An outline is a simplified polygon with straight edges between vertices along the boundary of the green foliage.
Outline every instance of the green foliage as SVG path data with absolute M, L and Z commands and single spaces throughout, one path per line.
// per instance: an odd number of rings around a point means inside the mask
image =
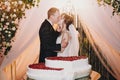
M 79 39 L 80 43 L 79 41 L 80 45 L 80 55 L 88 56 L 89 52 L 90 44 L 88 38 L 86 36 L 86 34 L 85 34 L 83 29 L 82 28 L 81 26 L 79 29 L 80 37 Z
M 102 2 L 106 4 L 111 5 L 113 8 L 113 16 L 115 13 L 120 14 L 120 0 L 97 0 L 100 5 Z
M 25 11 L 32 8 L 32 7 L 37 6 L 38 6 L 39 0 L 34 0 L 36 1 L 32 0 L 1 0 L 0 3 L 0 53 L 4 53 L 2 54 L 7 55 L 8 51 L 11 49 L 12 45 L 11 43 L 14 41 L 13 39 L 18 28 L 19 21 L 24 17 L 25 17 Z

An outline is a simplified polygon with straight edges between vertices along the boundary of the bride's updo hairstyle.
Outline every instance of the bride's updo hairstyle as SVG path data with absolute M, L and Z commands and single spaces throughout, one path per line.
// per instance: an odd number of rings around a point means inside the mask
M 61 16 L 64 20 L 64 22 L 66 25 L 66 29 L 69 30 L 69 25 L 73 24 L 73 17 L 65 13 L 61 14 Z

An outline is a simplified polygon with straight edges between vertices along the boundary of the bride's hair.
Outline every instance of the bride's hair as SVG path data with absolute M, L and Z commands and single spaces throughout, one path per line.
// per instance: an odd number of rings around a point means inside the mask
M 69 30 L 69 25 L 73 24 L 73 17 L 65 13 L 62 13 L 61 16 L 64 20 L 64 22 L 66 25 L 66 29 Z

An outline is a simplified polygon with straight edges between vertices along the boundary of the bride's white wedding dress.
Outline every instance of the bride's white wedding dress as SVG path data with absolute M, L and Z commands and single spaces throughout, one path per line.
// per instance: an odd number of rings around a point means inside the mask
M 78 56 L 79 50 L 79 45 L 78 34 L 79 34 L 77 30 L 75 28 L 73 24 L 72 23 L 69 27 L 69 34 L 71 37 L 71 39 L 70 39 L 68 44 L 64 51 L 61 53 L 62 52 L 58 52 L 57 56 L 65 56 L 63 57 L 68 56 Z M 57 38 L 57 42 L 55 43 L 61 43 L 62 36 L 60 36 Z

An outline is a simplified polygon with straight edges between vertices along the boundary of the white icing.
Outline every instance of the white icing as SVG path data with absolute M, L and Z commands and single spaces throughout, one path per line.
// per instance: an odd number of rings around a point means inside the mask
M 64 68 L 65 70 L 69 70 L 79 67 L 83 68 L 82 67 L 83 65 L 83 67 L 88 65 L 88 58 L 85 59 L 81 59 L 72 61 L 67 61 L 57 60 L 53 60 L 45 59 L 45 64 L 47 67 L 58 68 Z
M 55 60 L 51 60 L 45 59 L 45 65 L 49 67 L 56 68 L 64 68 L 66 70 L 67 69 L 68 70 L 72 69 L 72 62 L 70 61 L 65 61 Z
M 61 76 L 63 75 L 49 75 L 51 74 L 47 75 L 40 74 L 36 74 L 32 73 L 34 74 L 27 73 L 28 77 L 32 79 L 39 80 L 63 80 L 65 79 Z
M 54 80 L 56 80 L 54 79 L 58 80 L 62 80 L 61 76 L 63 75 L 63 70 L 52 70 L 38 69 L 33 69 L 28 67 L 28 69 L 27 73 L 28 77 L 36 80 L 51 80 L 49 79 Z M 59 79 L 57 79 L 57 78 L 58 78 Z
M 50 70 L 40 69 L 36 69 L 28 68 L 28 71 L 26 72 L 33 74 L 37 74 L 40 75 L 38 74 L 46 75 L 50 75 L 48 74 L 55 75 L 59 75 L 63 74 L 63 70 Z
M 91 71 L 91 65 L 88 64 L 88 58 L 84 59 L 82 59 L 71 61 L 54 60 L 45 59 L 45 66 L 53 68 L 65 68 L 62 70 L 50 70 L 36 69 L 32 69 L 28 67 L 28 69 L 27 73 L 28 77 L 29 77 L 36 80 L 72 80 L 83 77 L 88 76 L 89 76 L 89 75 Z

